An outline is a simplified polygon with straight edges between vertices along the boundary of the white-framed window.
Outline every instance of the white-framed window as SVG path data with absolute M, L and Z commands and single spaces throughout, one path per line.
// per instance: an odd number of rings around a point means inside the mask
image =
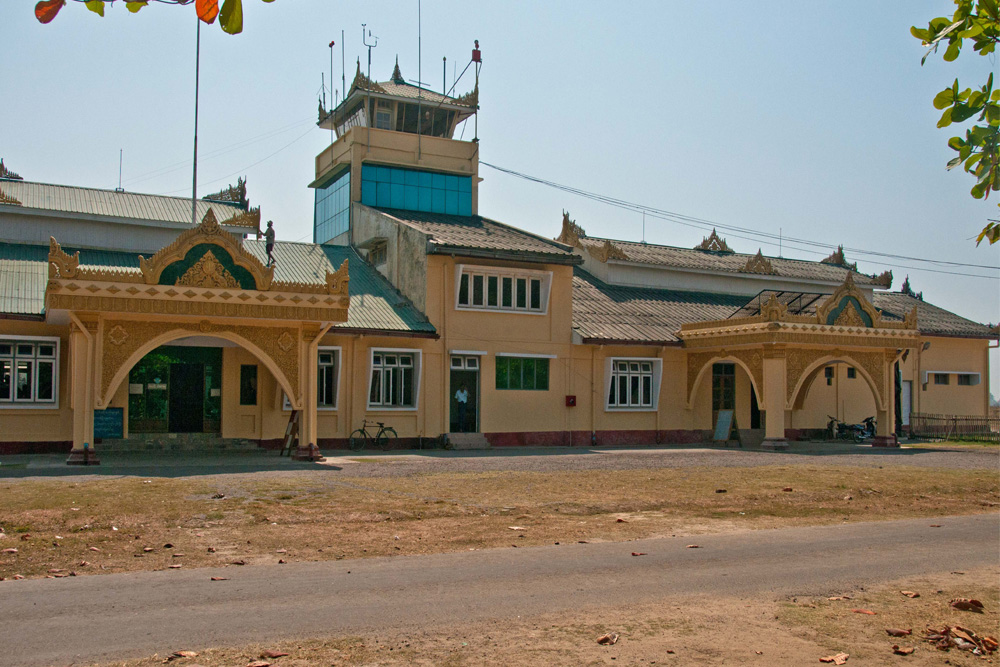
M 456 270 L 456 309 L 518 312 L 544 315 L 547 311 L 553 272 L 524 269 L 517 269 L 471 265 L 457 265 Z
M 662 370 L 662 360 L 655 358 L 609 358 L 606 362 L 606 373 L 605 392 L 607 410 L 650 411 L 656 410 Z
M 341 346 L 319 346 L 318 351 L 317 396 L 317 410 L 336 410 L 338 405 L 341 359 Z M 282 404 L 282 409 L 289 412 L 292 408 L 288 395 L 282 392 L 283 399 Z
M 337 408 L 339 392 L 340 363 L 341 349 L 337 347 L 320 347 L 318 351 L 318 378 L 317 401 L 318 409 L 334 410 Z
M 57 408 L 59 380 L 58 376 L 60 341 L 55 337 L 0 336 L 0 408 Z
M 411 349 L 373 348 L 371 352 L 371 371 L 370 375 L 368 409 L 391 410 L 413 410 L 417 408 L 420 384 L 421 350 Z

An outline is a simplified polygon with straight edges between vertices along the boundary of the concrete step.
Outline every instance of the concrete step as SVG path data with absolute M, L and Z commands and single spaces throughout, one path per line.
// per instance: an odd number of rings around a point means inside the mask
M 446 448 L 454 450 L 477 450 L 490 449 L 490 444 L 483 433 L 449 433 L 447 436 L 447 443 Z
M 216 434 L 192 433 L 180 433 L 176 434 L 135 434 L 125 439 L 105 439 L 94 448 L 98 451 L 115 452 L 248 452 L 259 450 L 257 442 L 253 440 L 220 437 Z

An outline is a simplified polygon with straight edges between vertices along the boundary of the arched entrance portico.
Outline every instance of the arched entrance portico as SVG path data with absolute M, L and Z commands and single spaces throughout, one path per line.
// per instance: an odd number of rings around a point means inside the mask
M 347 263 L 313 283 L 276 279 L 274 266 L 266 266 L 241 246 L 240 241 L 220 228 L 211 211 L 199 226 L 182 233 L 176 241 L 147 259 L 142 256 L 137 269 L 79 266 L 79 256 L 65 254 L 53 238 L 49 256 L 49 281 L 46 292 L 46 309 L 56 314 L 64 312 L 71 324 L 70 346 L 71 400 L 74 421 L 73 448 L 68 463 L 93 463 L 94 410 L 105 409 L 131 369 L 149 352 L 168 342 L 191 336 L 209 336 L 231 342 L 249 351 L 271 372 L 300 416 L 299 454 L 312 457 L 316 441 L 317 352 L 319 340 L 332 324 L 346 320 L 349 301 Z
M 805 395 L 821 369 L 839 362 L 848 363 L 870 390 L 877 410 L 878 430 L 877 445 L 895 444 L 893 401 L 891 397 L 894 364 L 905 349 L 916 347 L 918 339 L 915 309 L 902 321 L 886 321 L 855 284 L 849 272 L 843 285 L 811 314 L 791 314 L 773 293 L 755 316 L 683 325 L 679 334 L 688 350 L 689 409 L 693 408 L 693 391 L 718 357 L 739 360 L 760 390 L 765 418 L 765 448 L 787 448 L 785 431 L 792 421 L 793 412 L 802 409 Z

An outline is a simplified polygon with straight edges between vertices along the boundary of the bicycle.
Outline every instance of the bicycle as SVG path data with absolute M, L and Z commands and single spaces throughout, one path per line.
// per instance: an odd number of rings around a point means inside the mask
M 373 441 L 375 446 L 384 451 L 389 449 L 398 436 L 394 428 L 385 426 L 382 422 L 369 422 L 364 419 L 362 427 L 354 431 L 350 437 L 349 444 L 351 451 L 359 451 L 369 446 Z M 380 428 L 374 437 L 369 433 L 368 428 L 369 424 L 373 425 L 377 424 Z

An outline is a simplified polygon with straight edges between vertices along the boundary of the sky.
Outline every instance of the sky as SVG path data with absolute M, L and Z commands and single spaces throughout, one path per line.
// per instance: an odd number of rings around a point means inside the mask
M 952 64 L 933 56 L 921 67 L 924 50 L 908 29 L 954 11 L 948 0 L 763 0 L 759 2 L 592 2 L 587 0 L 532 2 L 401 0 L 244 0 L 245 31 L 232 37 L 215 25 L 201 28 L 198 195 L 219 190 L 245 175 L 250 199 L 283 240 L 311 240 L 314 159 L 331 141 L 330 133 L 315 126 L 322 76 L 329 87 L 330 68 L 340 96 L 342 44 L 349 87 L 359 57 L 367 70 L 362 24 L 378 39 L 371 53 L 372 78 L 387 81 L 397 57 L 405 78 L 442 90 L 442 57 L 447 57 L 448 86 L 469 62 L 474 39 L 482 48 L 478 129 L 483 162 L 574 188 L 672 213 L 647 217 L 613 206 L 481 166 L 480 214 L 550 237 L 558 235 L 564 209 L 591 235 L 693 248 L 716 224 L 735 251 L 817 260 L 842 243 L 864 273 L 893 270 L 895 290 L 906 276 L 926 300 L 982 323 L 1000 322 L 1000 245 L 975 247 L 974 237 L 989 218 L 1000 217 L 996 204 L 972 199 L 972 176 L 945 170 L 953 128 L 937 129 L 932 97 L 958 77 L 963 87 L 981 85 L 998 62 L 969 50 Z M 153 4 L 133 15 L 118 1 L 101 18 L 73 1 L 47 26 L 35 21 L 32 0 L 0 3 L 0 38 L 5 58 L 0 73 L 0 157 L 27 180 L 103 188 L 118 187 L 120 149 L 122 186 L 129 191 L 190 197 L 196 33 L 195 8 Z M 991 351 L 991 390 L 1000 397 L 1000 353 Z M 459 95 L 474 87 L 471 67 L 454 89 Z M 476 130 L 469 121 L 462 136 L 469 140 Z

